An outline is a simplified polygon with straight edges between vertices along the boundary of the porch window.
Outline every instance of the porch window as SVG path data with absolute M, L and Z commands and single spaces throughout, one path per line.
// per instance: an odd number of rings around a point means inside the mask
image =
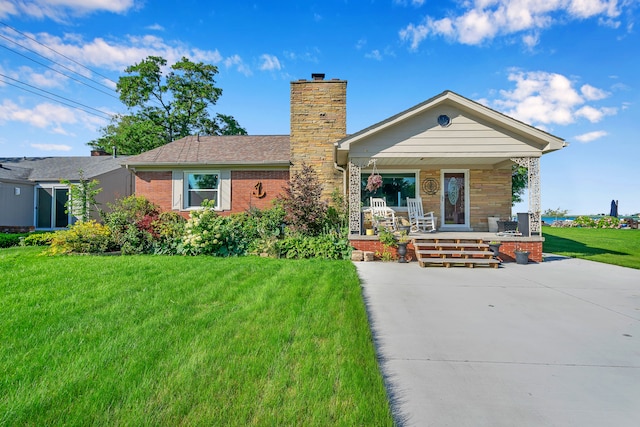
M 218 172 L 198 172 L 196 173 L 190 172 L 185 174 L 185 194 L 186 192 L 185 202 L 186 208 L 195 208 L 200 207 L 205 199 L 215 202 L 216 209 L 220 206 L 219 193 L 220 178 Z
M 374 192 L 370 192 L 366 189 L 368 177 L 371 173 L 361 173 L 361 201 L 364 207 L 369 207 L 371 197 L 382 198 L 386 200 L 387 206 L 394 207 L 406 207 L 406 198 L 409 197 L 413 198 L 416 197 L 416 173 L 390 173 L 378 172 L 382 177 L 383 182 L 381 187 Z

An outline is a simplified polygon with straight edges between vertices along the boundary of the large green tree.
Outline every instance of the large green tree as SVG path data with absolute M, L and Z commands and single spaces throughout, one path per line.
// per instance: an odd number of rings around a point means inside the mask
M 217 67 L 211 64 L 195 63 L 184 57 L 170 67 L 165 75 L 167 60 L 157 56 L 149 56 L 144 60 L 125 69 L 126 75 L 119 78 L 117 88 L 121 100 L 129 110 L 128 114 L 115 116 L 110 124 L 103 128 L 101 137 L 88 144 L 94 148 L 112 152 L 113 147 L 117 147 L 119 154 L 138 154 L 186 136 L 195 134 L 208 135 L 235 135 L 247 133 L 232 116 L 221 114 L 211 115 L 210 108 L 215 105 L 222 93 L 222 89 L 216 87 L 214 78 L 218 71 Z

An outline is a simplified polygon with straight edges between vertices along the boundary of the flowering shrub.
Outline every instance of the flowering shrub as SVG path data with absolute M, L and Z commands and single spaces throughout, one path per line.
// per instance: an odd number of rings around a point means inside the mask
M 214 211 L 212 205 L 205 201 L 202 210 L 193 211 L 190 218 L 185 225 L 185 232 L 181 243 L 178 247 L 178 252 L 187 255 L 195 255 L 204 254 L 218 256 L 223 256 L 240 255 L 246 253 L 249 242 L 242 230 L 240 222 L 236 221 L 231 217 L 225 217 L 218 214 Z
M 619 228 L 620 224 L 620 222 L 619 218 L 614 217 L 610 216 L 605 216 L 601 218 L 596 222 L 596 228 Z
M 50 254 L 77 253 L 103 253 L 113 249 L 114 247 L 109 227 L 92 220 L 84 222 L 79 222 L 73 225 L 67 230 L 57 232 L 53 237 L 49 251 Z
M 618 218 L 610 216 L 604 216 L 597 219 L 598 220 L 585 216 L 578 216 L 571 224 L 572 227 L 597 228 L 620 228 L 620 221 Z
M 595 227 L 595 220 L 587 216 L 579 216 L 575 218 L 575 219 L 571 224 L 572 227 L 580 227 L 591 228 Z

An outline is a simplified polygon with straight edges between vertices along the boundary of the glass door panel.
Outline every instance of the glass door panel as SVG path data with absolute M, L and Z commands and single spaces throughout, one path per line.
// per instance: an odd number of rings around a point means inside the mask
M 36 228 L 51 228 L 53 196 L 52 189 L 48 188 L 37 188 L 37 215 Z
M 459 225 L 463 226 L 466 225 L 466 185 L 465 172 L 443 172 L 443 207 L 444 225 L 455 226 Z
M 69 224 L 68 219 L 68 214 L 64 211 L 66 211 L 65 203 L 66 204 L 68 200 L 68 189 L 64 188 L 55 188 L 55 228 L 64 228 Z

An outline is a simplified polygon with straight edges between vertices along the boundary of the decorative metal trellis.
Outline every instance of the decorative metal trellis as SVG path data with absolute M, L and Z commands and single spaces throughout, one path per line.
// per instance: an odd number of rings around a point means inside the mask
M 541 234 L 541 197 L 540 174 L 540 157 L 525 157 L 521 158 L 512 158 L 510 159 L 520 166 L 528 169 L 528 190 L 529 200 L 528 204 L 529 224 L 531 234 Z
M 349 229 L 351 234 L 360 234 L 362 225 L 361 222 L 361 211 L 360 207 L 361 199 L 361 167 L 351 162 L 349 164 L 349 192 L 348 196 L 349 214 Z

